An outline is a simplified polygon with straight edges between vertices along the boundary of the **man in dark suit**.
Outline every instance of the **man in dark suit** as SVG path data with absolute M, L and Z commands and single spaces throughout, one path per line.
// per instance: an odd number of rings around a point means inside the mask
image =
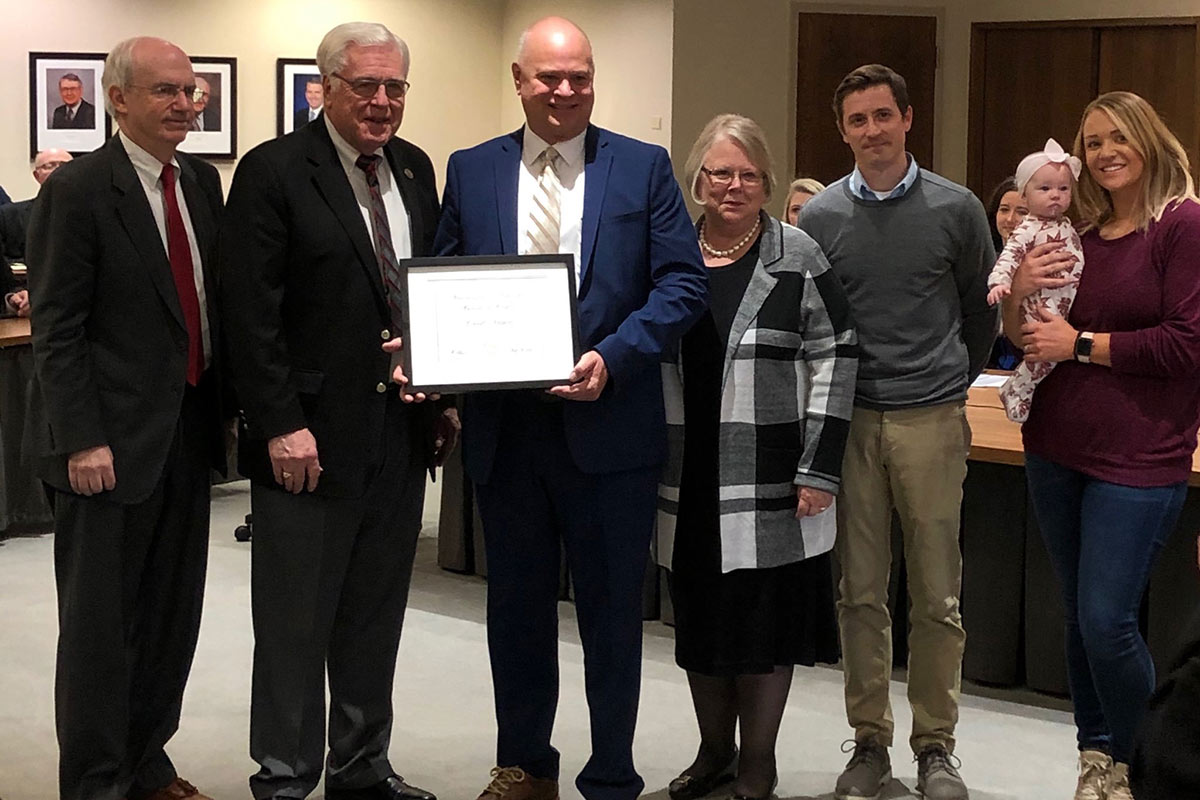
M 633 766 L 632 745 L 640 682 L 642 588 L 655 510 L 656 483 L 667 450 L 659 356 L 702 313 L 707 297 L 706 273 L 666 151 L 590 125 L 594 65 L 587 36 L 566 19 L 546 18 L 525 31 L 512 73 L 527 121 L 523 129 L 451 156 L 436 250 L 443 254 L 572 253 L 577 265 L 580 338 L 584 352 L 565 384 L 549 392 L 509 391 L 469 394 L 464 413 L 466 470 L 477 486 L 488 564 L 488 635 L 498 724 L 497 771 L 481 798 L 552 800 L 558 796 L 558 753 L 550 743 L 558 693 L 557 625 L 560 543 L 566 548 L 585 655 L 586 688 L 591 717 L 592 756 L 575 783 L 588 800 L 633 800 L 645 785 Z
M 293 130 L 297 130 L 317 118 L 322 108 L 324 100 L 324 94 L 322 82 L 319 76 L 311 76 L 306 82 L 305 91 L 306 106 L 294 113 Z
M 179 776 L 163 748 L 178 727 L 183 695 L 199 630 L 208 541 L 210 469 L 224 467 L 217 380 L 219 341 L 211 264 L 222 200 L 218 173 L 202 160 L 175 151 L 191 125 L 193 70 L 185 52 L 161 39 L 137 38 L 119 43 L 106 58 L 103 86 L 120 133 L 102 147 L 55 172 L 40 191 L 31 222 L 27 251 L 32 296 L 35 379 L 49 425 L 41 434 L 40 474 L 55 494 L 55 563 L 59 611 L 56 706 L 61 798 L 78 799 L 204 797 Z
M 11 313 L 27 318 L 30 313 L 28 291 L 20 287 L 12 272 L 10 261 L 24 262 L 27 230 L 33 207 L 33 198 L 0 206 L 0 296 L 5 301 L 0 308 L 0 314 Z M 33 164 L 33 175 L 38 184 L 42 184 L 57 167 L 72 160 L 70 152 L 55 148 L 51 148 L 38 153 Z
M 323 120 L 255 148 L 240 161 L 232 186 L 221 238 L 222 311 L 229 329 L 233 374 L 245 421 L 239 469 L 251 479 L 254 517 L 252 599 L 255 645 L 251 715 L 251 756 L 262 766 L 249 782 L 258 800 L 305 797 L 319 782 L 324 752 L 326 671 L 331 698 L 325 784 L 328 800 L 432 800 L 433 796 L 398 777 L 388 760 L 394 670 L 423 503 L 426 469 L 452 447 L 457 434 L 457 410 L 437 408 L 393 386 L 392 354 L 399 350 L 400 259 L 430 253 L 438 216 L 434 172 L 425 152 L 394 135 L 402 120 L 409 67 L 408 46 L 381 24 L 349 23 L 330 30 L 317 50 L 327 104 Z
M 83 98 L 83 83 L 76 73 L 66 73 L 59 80 L 59 88 L 62 104 L 54 109 L 50 127 L 54 129 L 92 129 L 96 127 L 95 106 Z

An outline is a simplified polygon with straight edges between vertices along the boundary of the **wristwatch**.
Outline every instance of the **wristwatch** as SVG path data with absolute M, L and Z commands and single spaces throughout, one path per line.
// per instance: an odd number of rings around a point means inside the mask
M 1079 333 L 1075 341 L 1074 350 L 1074 358 L 1079 362 L 1085 364 L 1091 363 L 1091 357 L 1094 340 L 1094 333 L 1085 331 Z

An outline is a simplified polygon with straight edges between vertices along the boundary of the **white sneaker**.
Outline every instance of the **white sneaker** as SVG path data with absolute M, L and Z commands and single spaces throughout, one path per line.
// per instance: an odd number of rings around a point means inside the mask
M 1105 788 L 1106 779 L 1113 765 L 1111 757 L 1106 753 L 1096 750 L 1082 750 L 1079 756 L 1079 776 L 1073 800 L 1108 800 L 1109 796 Z
M 1105 784 L 1106 800 L 1134 800 L 1130 789 L 1128 772 L 1129 766 L 1123 763 L 1114 762 L 1108 773 Z

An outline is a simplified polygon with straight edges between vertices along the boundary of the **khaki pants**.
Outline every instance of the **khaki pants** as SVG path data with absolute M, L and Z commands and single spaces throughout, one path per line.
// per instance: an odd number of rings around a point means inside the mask
M 843 653 L 847 717 L 859 741 L 872 740 L 884 746 L 892 745 L 894 725 L 888 692 L 892 661 L 891 618 L 886 606 L 891 565 L 891 520 L 894 507 L 901 521 L 911 603 L 907 694 L 914 715 L 910 743 L 915 753 L 929 744 L 940 744 L 953 751 L 965 637 L 959 609 L 962 563 L 959 545 L 960 512 L 970 434 L 962 402 L 927 407 L 883 412 L 854 408 L 839 494 L 837 551 L 842 572 L 838 613 Z

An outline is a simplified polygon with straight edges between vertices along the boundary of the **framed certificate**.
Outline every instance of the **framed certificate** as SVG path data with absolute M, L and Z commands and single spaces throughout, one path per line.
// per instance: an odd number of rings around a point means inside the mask
M 550 255 L 422 258 L 406 260 L 402 362 L 412 391 L 455 392 L 521 388 L 544 388 L 565 383 L 580 354 L 574 260 L 571 254 Z

